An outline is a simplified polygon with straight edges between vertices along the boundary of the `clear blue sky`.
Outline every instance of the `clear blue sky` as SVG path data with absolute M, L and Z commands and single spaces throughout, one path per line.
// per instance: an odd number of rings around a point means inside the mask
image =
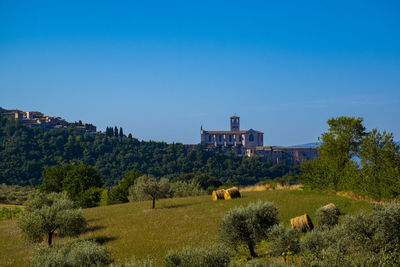
M 368 129 L 376 128 L 394 133 L 396 140 L 400 138 L 400 1 L 323 1 L 70 1 L 26 1 L 0 0 L 0 106 L 8 109 L 15 108 L 27 111 L 37 110 L 49 115 L 60 116 L 70 121 L 80 120 L 96 124 L 101 131 L 107 126 L 120 126 L 140 139 L 173 142 L 198 143 L 200 126 L 210 130 L 229 129 L 229 117 L 235 113 L 241 117 L 241 127 L 264 131 L 264 145 L 291 145 L 315 141 L 326 128 L 326 120 L 334 116 L 363 116 Z

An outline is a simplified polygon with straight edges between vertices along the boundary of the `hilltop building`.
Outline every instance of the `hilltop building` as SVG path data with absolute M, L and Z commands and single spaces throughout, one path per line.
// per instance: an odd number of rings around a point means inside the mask
M 201 126 L 201 144 L 208 145 L 213 145 L 216 147 L 220 146 L 227 147 L 234 147 L 253 148 L 263 145 L 263 133 L 252 129 L 246 130 L 240 130 L 240 117 L 236 116 L 232 116 L 230 119 L 230 131 L 206 131 Z
M 82 123 L 81 121 L 77 122 L 68 122 L 60 117 L 55 117 L 47 116 L 40 112 L 34 111 L 25 112 L 17 109 L 10 110 L 4 109 L 0 107 L 0 115 L 9 118 L 13 118 L 21 123 L 30 127 L 40 127 L 46 130 L 64 128 L 72 127 L 76 131 L 84 133 L 89 133 L 97 136 L 96 126 L 86 123 Z
M 255 156 L 260 157 L 264 160 L 271 161 L 275 164 L 285 162 L 288 164 L 299 164 L 305 161 L 314 159 L 314 158 L 318 157 L 318 152 L 316 147 L 291 147 L 269 146 L 263 146 L 263 137 L 264 133 L 253 129 L 245 130 L 240 130 L 240 117 L 236 116 L 232 116 L 230 119 L 230 131 L 209 131 L 205 130 L 201 126 L 201 144 L 206 145 L 209 151 L 216 151 L 225 152 L 232 151 L 236 154 L 243 155 L 251 157 Z

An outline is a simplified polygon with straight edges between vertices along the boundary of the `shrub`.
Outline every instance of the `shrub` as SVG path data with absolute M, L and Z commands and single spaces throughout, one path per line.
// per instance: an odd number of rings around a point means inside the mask
M 277 214 L 277 210 L 271 202 L 264 202 L 260 201 L 256 203 L 250 203 L 246 208 L 240 207 L 232 209 L 221 219 L 219 232 L 220 240 L 224 243 L 237 250 L 242 245 L 246 245 L 250 252 L 251 256 L 255 257 L 254 247 L 257 242 L 267 237 L 267 233 L 270 227 L 278 223 Z
M 88 208 L 98 206 L 100 205 L 101 197 L 104 189 L 100 188 L 92 187 L 82 193 L 81 199 L 80 202 L 81 206 L 84 207 Z
M 212 246 L 205 246 L 198 248 L 186 247 L 179 251 L 169 251 L 164 260 L 164 266 L 169 267 L 177 267 L 175 266 L 184 267 L 207 267 L 211 266 L 216 267 L 222 266 L 220 267 L 228 266 L 230 259 L 230 255 L 228 250 L 221 245 L 216 245 Z
M 125 267 L 153 267 L 153 264 L 151 259 L 144 260 L 142 261 L 138 260 L 133 256 L 131 259 L 123 264 L 119 265 L 117 265 L 115 266 Z M 114 266 L 114 265 L 110 265 L 113 266 Z
M 199 183 L 194 180 L 192 180 L 188 182 L 184 181 L 179 181 L 172 183 L 171 182 L 170 190 L 170 194 L 174 197 L 179 197 L 198 196 L 204 194 L 204 190 L 201 187 Z
M 332 229 L 331 233 L 331 237 L 334 243 L 339 243 L 346 251 L 346 253 L 361 251 L 370 251 L 375 250 L 375 244 L 373 236 L 375 231 L 372 222 L 368 216 L 362 213 L 354 215 L 350 216 L 350 215 L 345 216 L 341 224 Z
M 298 233 L 293 229 L 285 226 L 281 224 L 272 227 L 269 233 L 268 239 L 271 243 L 271 247 L 274 255 L 281 255 L 285 253 L 287 254 L 291 254 L 299 252 L 300 247 L 299 246 L 299 240 Z
M 212 195 L 212 192 L 216 190 L 217 190 L 217 188 L 213 186 L 209 186 L 206 190 L 207 195 Z
M 328 206 L 330 207 L 322 207 L 317 210 L 315 214 L 316 221 L 319 227 L 320 226 L 324 226 L 331 227 L 335 226 L 338 222 L 339 218 L 338 210 L 337 208 L 333 206 Z
M 300 247 L 301 251 L 305 254 L 309 254 L 317 256 L 317 257 L 320 256 L 321 251 L 327 248 L 330 244 L 331 237 L 330 236 L 329 230 L 326 228 L 318 228 L 320 229 L 315 229 L 305 235 L 300 241 Z
M 393 203 L 385 205 L 373 205 L 373 210 L 370 215 L 370 219 L 372 222 L 372 226 L 376 232 L 374 237 L 376 241 L 378 246 L 383 247 L 387 249 L 393 249 L 400 244 L 400 205 Z
M 82 266 L 105 266 L 111 263 L 112 261 L 109 254 L 106 249 L 94 242 L 90 241 L 75 240 L 73 241 L 69 241 L 63 244 L 57 244 L 52 247 L 49 247 L 43 244 L 43 243 L 35 249 L 31 262 L 32 266 L 44 267 L 57 266 L 63 267 Z

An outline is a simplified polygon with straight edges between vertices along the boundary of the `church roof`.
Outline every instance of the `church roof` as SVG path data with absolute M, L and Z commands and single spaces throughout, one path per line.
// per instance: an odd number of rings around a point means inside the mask
M 204 131 L 205 133 L 212 134 L 244 134 L 248 132 L 249 131 L 251 130 L 243 130 L 241 131 Z M 264 133 L 256 130 L 252 130 L 255 132 L 259 134 L 263 134 Z

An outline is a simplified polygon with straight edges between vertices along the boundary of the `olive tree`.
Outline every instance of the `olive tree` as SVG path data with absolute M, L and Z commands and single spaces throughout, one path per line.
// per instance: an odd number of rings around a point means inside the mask
M 230 210 L 222 219 L 220 223 L 219 236 L 222 242 L 237 250 L 240 245 L 246 245 L 248 248 L 252 257 L 256 257 L 257 256 L 254 250 L 255 243 L 267 238 L 268 230 L 274 225 L 278 223 L 277 215 L 278 213 L 272 202 L 265 202 L 259 201 L 256 203 L 251 203 L 246 207 L 238 207 Z
M 51 193 L 47 195 L 38 195 L 32 200 L 28 202 L 22 215 L 18 222 L 18 226 L 22 231 L 23 235 L 30 241 L 35 242 L 42 242 L 45 235 L 47 238 L 48 245 L 51 246 L 53 236 L 56 232 L 61 236 L 76 236 L 86 227 L 86 221 L 82 215 L 81 210 L 74 207 L 74 202 L 69 199 L 65 193 Z
M 34 251 L 31 262 L 31 266 L 36 267 L 48 267 L 57 266 L 64 267 L 81 266 L 79 267 L 88 266 L 109 266 L 112 260 L 108 251 L 95 242 L 82 240 L 72 240 L 65 243 L 54 244 L 51 248 L 41 243 Z
M 155 209 L 155 201 L 160 198 L 166 197 L 168 193 L 170 188 L 169 183 L 167 179 L 162 179 L 158 182 L 155 178 L 144 175 L 136 180 L 133 186 L 130 187 L 129 192 L 129 197 L 130 201 L 142 201 L 152 199 L 152 208 Z

